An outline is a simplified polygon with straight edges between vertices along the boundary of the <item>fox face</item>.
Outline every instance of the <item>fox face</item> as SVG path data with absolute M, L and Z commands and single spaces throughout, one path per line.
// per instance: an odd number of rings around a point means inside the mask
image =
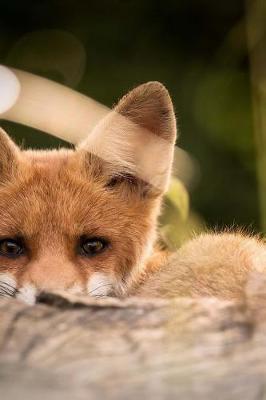
M 156 81 L 137 87 L 122 99 L 110 114 L 105 117 L 76 149 L 37 151 L 19 149 L 4 132 L 0 131 L 0 293 L 16 296 L 29 303 L 34 303 L 39 290 L 53 290 L 62 289 L 94 296 L 114 295 L 119 296 L 125 295 L 136 276 L 140 274 L 152 254 L 156 236 L 156 227 L 162 196 L 167 188 L 172 162 L 176 131 L 175 118 L 172 103 L 166 89 Z

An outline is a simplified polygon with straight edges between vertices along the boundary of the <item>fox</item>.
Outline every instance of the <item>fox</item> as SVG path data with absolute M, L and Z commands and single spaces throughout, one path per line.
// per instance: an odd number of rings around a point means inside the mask
M 158 82 L 149 82 L 136 87 L 124 96 L 112 110 L 102 119 L 80 144 L 70 149 L 34 150 L 20 148 L 4 130 L 0 129 L 0 296 L 13 297 L 33 305 L 41 291 L 63 290 L 73 294 L 97 297 L 112 296 L 122 298 L 131 296 L 171 298 L 181 296 L 214 296 L 226 299 L 239 299 L 243 297 L 249 274 L 254 270 L 263 271 L 266 266 L 265 244 L 261 239 L 238 232 L 211 233 L 201 234 L 183 245 L 172 254 L 159 245 L 158 220 L 171 175 L 174 151 L 177 135 L 177 124 L 172 100 L 165 86 Z

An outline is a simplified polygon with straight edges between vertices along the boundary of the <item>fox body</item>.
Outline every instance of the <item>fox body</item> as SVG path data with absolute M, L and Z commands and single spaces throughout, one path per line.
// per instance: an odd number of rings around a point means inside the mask
M 247 294 L 246 289 L 247 285 L 255 283 L 256 279 L 260 279 L 261 275 L 266 273 L 266 248 L 264 243 L 258 238 L 242 234 L 241 232 L 235 233 L 223 232 L 225 233 L 208 233 L 202 234 L 187 242 L 176 252 L 165 260 L 159 267 L 156 272 L 147 277 L 141 284 L 136 286 L 134 294 L 146 297 L 157 297 L 172 298 L 178 296 L 198 297 L 207 296 L 214 296 L 221 299 L 232 300 L 244 300 Z
M 38 291 L 62 289 L 73 293 L 100 296 L 112 295 L 122 297 L 130 295 L 171 297 L 178 296 L 216 295 L 225 298 L 237 298 L 241 296 L 249 271 L 265 266 L 265 246 L 256 239 L 237 234 L 204 235 L 189 242 L 174 255 L 169 257 L 156 247 L 157 233 L 157 221 L 163 195 L 167 188 L 173 159 L 173 151 L 176 138 L 176 123 L 172 103 L 167 91 L 161 83 L 151 82 L 138 87 L 126 95 L 76 149 L 37 151 L 19 149 L 4 131 L 0 131 L 0 294 L 16 296 L 29 303 L 34 303 Z

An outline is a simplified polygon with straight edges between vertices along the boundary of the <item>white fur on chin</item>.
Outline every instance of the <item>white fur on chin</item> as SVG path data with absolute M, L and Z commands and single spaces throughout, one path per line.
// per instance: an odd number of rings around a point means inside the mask
M 111 278 L 107 274 L 98 272 L 95 272 L 90 278 L 87 285 L 87 294 L 93 297 L 102 296 L 107 296 L 112 291 L 113 285 Z
M 16 298 L 30 305 L 34 305 L 36 302 L 37 289 L 34 285 L 30 284 L 26 284 L 20 288 L 18 294 L 17 292 Z

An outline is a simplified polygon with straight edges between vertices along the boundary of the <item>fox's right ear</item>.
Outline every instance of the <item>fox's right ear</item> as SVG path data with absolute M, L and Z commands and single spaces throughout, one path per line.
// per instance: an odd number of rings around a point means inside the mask
M 2 182 L 8 178 L 15 170 L 17 166 L 18 157 L 19 153 L 19 149 L 16 145 L 9 137 L 5 132 L 4 130 L 0 128 L 0 182 Z
M 139 183 L 144 183 L 142 192 L 162 195 L 167 189 L 170 176 L 174 152 L 174 147 L 176 136 L 176 121 L 172 101 L 166 88 L 160 82 L 148 82 L 137 87 L 124 96 L 113 110 L 104 118 L 98 124 L 83 143 L 78 147 L 89 154 L 93 154 L 109 164 L 105 171 L 110 183 L 124 181 L 132 182 L 132 178 Z

